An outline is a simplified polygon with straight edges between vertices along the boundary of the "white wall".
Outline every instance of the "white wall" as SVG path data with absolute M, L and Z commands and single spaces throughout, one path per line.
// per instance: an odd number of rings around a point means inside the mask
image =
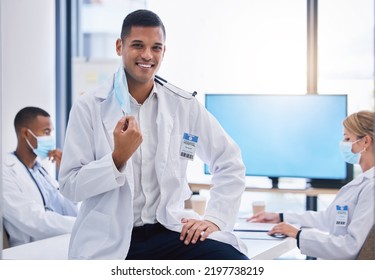
M 13 124 L 15 114 L 25 106 L 35 106 L 43 108 L 50 113 L 53 121 L 55 120 L 55 1 L 49 0 L 0 0 L 0 87 L 1 95 L 0 99 L 1 117 L 0 162 L 2 162 L 2 156 L 6 153 L 15 150 L 17 142 Z M 2 164 L 0 164 L 0 218 L 2 215 Z M 0 256 L 1 260 L 2 234 L 0 234 Z M 50 171 L 54 170 L 53 165 L 47 166 Z M 0 224 L 2 230 L 2 218 Z
M 14 130 L 13 123 L 15 115 L 19 110 L 26 106 L 33 106 L 40 107 L 49 112 L 54 122 L 55 120 L 55 1 L 49 0 L 1 0 L 1 18 L 0 16 L 2 31 L 2 107 L 2 153 L 13 151 L 16 147 L 16 136 Z

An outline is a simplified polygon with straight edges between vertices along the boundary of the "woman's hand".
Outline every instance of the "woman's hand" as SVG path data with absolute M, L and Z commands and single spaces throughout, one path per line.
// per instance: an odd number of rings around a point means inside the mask
M 269 223 L 279 223 L 280 221 L 279 214 L 277 213 L 266 212 L 262 211 L 248 218 L 247 219 L 248 222 L 252 222 Z
M 283 222 L 282 222 L 273 227 L 268 233 L 270 235 L 280 233 L 290 237 L 296 238 L 299 229 L 290 224 Z

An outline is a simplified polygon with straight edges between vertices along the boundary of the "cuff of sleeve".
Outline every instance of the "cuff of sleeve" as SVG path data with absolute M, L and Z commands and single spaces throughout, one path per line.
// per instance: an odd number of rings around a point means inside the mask
M 223 230 L 225 227 L 225 223 L 218 219 L 212 216 L 204 216 L 204 219 L 209 221 L 217 225 L 220 230 Z
M 300 235 L 302 230 L 299 230 L 296 236 L 297 243 L 297 247 L 300 248 L 299 244 L 300 245 L 299 243 L 300 239 Z
M 284 217 L 283 213 L 279 213 L 279 217 L 281 223 L 282 222 L 284 221 Z
M 124 185 L 125 183 L 126 178 L 125 173 L 126 163 L 119 171 L 117 168 L 112 159 L 112 165 L 115 177 L 116 182 L 120 185 Z

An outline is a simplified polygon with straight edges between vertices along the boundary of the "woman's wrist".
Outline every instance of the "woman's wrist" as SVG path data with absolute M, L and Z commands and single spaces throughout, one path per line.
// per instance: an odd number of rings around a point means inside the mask
M 296 235 L 297 245 L 298 248 L 300 248 L 299 244 L 300 245 L 299 243 L 301 242 L 299 242 L 300 240 L 301 229 L 299 230 L 298 231 Z

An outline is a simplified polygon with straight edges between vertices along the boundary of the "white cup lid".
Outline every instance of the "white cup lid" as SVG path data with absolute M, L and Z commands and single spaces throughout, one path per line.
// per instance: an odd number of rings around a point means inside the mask
M 265 202 L 263 201 L 252 201 L 254 202 L 251 204 L 256 205 L 262 206 L 265 205 Z
M 206 197 L 201 195 L 192 195 L 190 199 L 190 200 L 195 201 L 206 201 Z

